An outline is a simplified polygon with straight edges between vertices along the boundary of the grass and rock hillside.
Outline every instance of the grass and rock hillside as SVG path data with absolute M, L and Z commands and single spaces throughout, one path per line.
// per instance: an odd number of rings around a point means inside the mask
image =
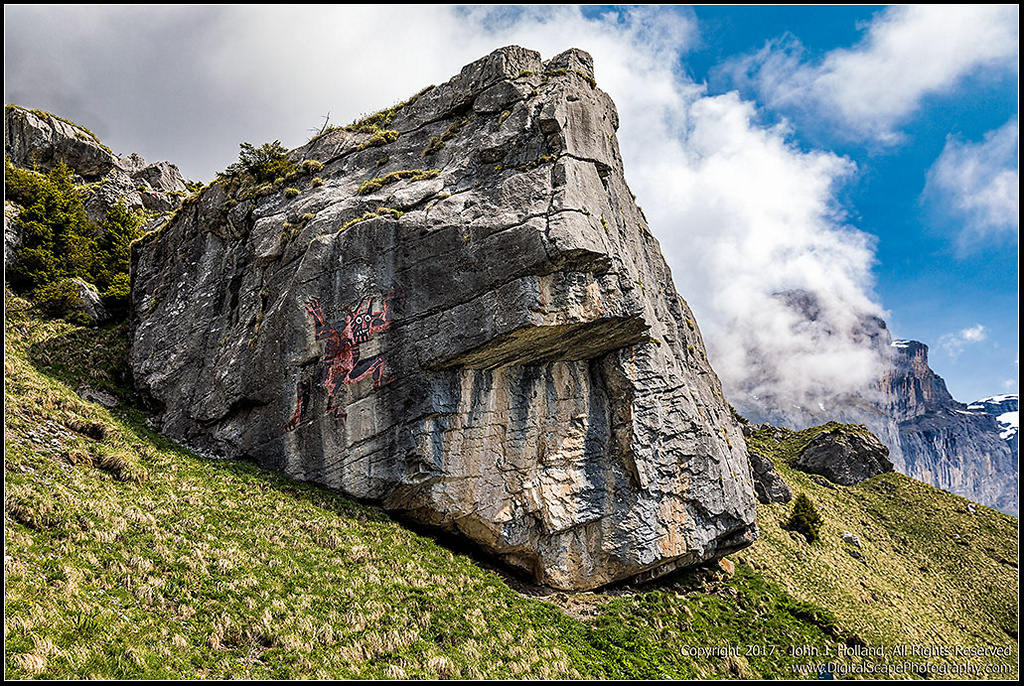
M 812 544 L 784 528 L 793 504 L 760 507 L 761 541 L 732 558 L 734 569 L 704 568 L 643 585 L 623 585 L 593 593 L 550 593 L 508 578 L 484 561 L 398 523 L 380 510 L 246 464 L 195 455 L 151 431 L 126 378 L 124 326 L 92 328 L 39 318 L 29 302 L 7 293 L 5 323 L 5 672 L 6 678 L 784 678 L 815 677 L 822 662 L 864 671 L 872 664 L 913 663 L 935 675 L 1017 678 L 1017 523 L 1014 519 L 894 473 L 851 487 L 827 487 L 786 465 L 815 432 L 765 431 L 751 437 L 795 491 L 806 494 L 822 517 L 820 540 Z M 881 657 L 874 653 L 901 646 L 969 649 L 988 654 Z M 970 664 L 979 674 L 948 673 Z M 860 547 L 843 541 L 845 532 L 856 536 Z

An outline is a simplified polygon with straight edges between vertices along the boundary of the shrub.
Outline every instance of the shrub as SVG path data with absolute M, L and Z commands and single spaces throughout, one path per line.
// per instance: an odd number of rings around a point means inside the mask
M 61 163 L 45 175 L 15 167 L 5 159 L 5 186 L 6 198 L 24 207 L 17 220 L 21 229 L 22 243 L 6 271 L 6 278 L 16 292 L 25 292 L 65 278 L 78 277 L 91 280 L 90 273 L 96 261 L 97 226 L 87 219 L 81 197 L 73 182 L 71 170 Z
M 128 209 L 121 200 L 108 210 L 104 220 L 100 227 L 101 233 L 98 243 L 98 255 L 100 262 L 94 271 L 94 278 L 90 280 L 103 292 L 124 276 L 126 280 L 130 265 L 131 243 L 142 236 L 142 220 L 139 214 Z
M 317 160 L 307 159 L 301 163 L 302 171 L 309 174 L 319 173 L 324 167 L 323 163 Z
M 284 195 L 288 198 L 292 198 L 297 197 L 300 193 L 299 189 L 293 187 L 289 187 L 284 190 Z
M 809 543 L 813 543 L 820 538 L 820 531 L 821 517 L 811 500 L 805 494 L 800 493 L 795 500 L 792 513 L 786 523 L 786 529 L 802 533 Z
M 61 279 L 43 284 L 33 291 L 32 295 L 38 309 L 49 317 L 62 318 L 77 324 L 88 324 L 90 320 L 82 310 L 78 288 L 68 279 Z
M 374 131 L 372 136 L 367 140 L 359 145 L 356 149 L 357 151 L 372 147 L 377 147 L 385 145 L 394 141 L 400 136 L 399 132 L 395 130 L 383 129 L 379 129 Z
M 116 321 L 127 317 L 130 300 L 130 278 L 127 272 L 119 272 L 112 277 L 106 289 L 102 291 L 100 295 L 108 312 Z
M 130 244 L 141 236 L 142 217 L 120 202 L 109 210 L 99 226 L 87 219 L 80 192 L 73 182 L 71 170 L 61 163 L 45 175 L 15 167 L 7 160 L 5 166 L 5 189 L 7 198 L 24 207 L 17 219 L 22 235 L 22 243 L 5 273 L 14 292 L 32 293 L 39 308 L 48 315 L 79 320 L 77 291 L 68 279 L 77 278 L 96 285 L 104 298 L 105 304 L 116 318 L 127 314 Z
M 395 219 L 399 219 L 405 214 L 401 211 L 393 208 L 382 207 L 375 211 L 365 213 L 359 217 L 350 220 L 344 223 L 339 229 L 337 233 L 341 233 L 353 225 L 370 219 L 385 216 L 389 216 Z
M 310 182 L 311 188 L 316 188 L 324 185 L 324 179 L 320 177 L 313 177 Z
M 239 157 L 239 161 L 229 165 L 225 171 L 220 174 L 221 178 L 248 180 L 256 183 L 271 182 L 280 179 L 297 170 L 297 164 L 287 156 L 287 150 L 281 144 L 279 140 L 272 143 L 266 143 L 258 148 L 247 142 L 240 143 L 241 151 Z

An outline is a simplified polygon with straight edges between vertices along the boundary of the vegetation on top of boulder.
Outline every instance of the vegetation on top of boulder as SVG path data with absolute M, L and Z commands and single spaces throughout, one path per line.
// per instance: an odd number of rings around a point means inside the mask
M 422 152 L 424 157 L 437 153 L 444 148 L 447 142 L 455 137 L 471 120 L 468 116 L 456 120 L 449 125 L 445 132 L 438 137 L 432 137 L 428 147 Z
M 37 109 L 31 109 L 11 104 L 5 104 L 5 112 L 29 112 L 44 120 L 48 120 L 52 119 L 71 126 L 85 134 L 105 150 L 113 154 L 109 147 L 103 144 L 95 133 L 86 127 L 62 117 L 49 112 Z
M 347 221 L 338 229 L 337 233 L 341 233 L 353 225 L 371 219 L 383 216 L 389 216 L 395 219 L 400 219 L 404 213 L 396 209 L 386 207 L 382 207 L 374 211 L 367 212 L 360 216 Z
M 782 427 L 771 426 L 748 431 L 747 441 L 749 445 L 768 457 L 777 465 L 780 459 L 790 466 L 796 461 L 803 450 L 819 435 L 827 432 L 852 433 L 874 437 L 864 425 L 845 424 L 833 421 L 825 424 L 797 431 Z
M 376 147 L 385 145 L 394 141 L 399 137 L 399 132 L 394 130 L 386 129 L 379 129 L 374 132 L 372 136 L 357 147 L 356 150 L 359 151 L 372 147 Z
M 546 84 L 550 78 L 564 75 L 572 73 L 579 76 L 585 80 L 592 88 L 596 88 L 596 83 L 595 79 L 580 70 L 559 68 L 560 69 L 547 69 L 542 73 L 543 79 L 543 84 Z
M 391 107 L 362 118 L 346 126 L 325 125 L 319 132 L 310 139 L 310 143 L 314 142 L 331 132 L 341 130 L 349 132 L 368 133 L 375 135 L 376 142 L 368 142 L 359 149 L 377 145 L 381 145 L 397 138 L 399 132 L 390 130 L 387 128 L 399 111 L 412 104 L 419 98 L 435 87 L 431 85 L 423 89 L 408 99 Z M 377 134 L 381 134 L 381 138 L 376 138 Z M 393 135 L 390 141 L 385 139 Z
M 281 179 L 298 170 L 298 166 L 288 155 L 288 150 L 281 145 L 280 141 L 276 140 L 272 143 L 266 143 L 259 147 L 246 142 L 240 144 L 241 149 L 238 161 L 228 166 L 225 171 L 218 174 L 218 178 L 237 182 L 243 185 L 266 183 Z

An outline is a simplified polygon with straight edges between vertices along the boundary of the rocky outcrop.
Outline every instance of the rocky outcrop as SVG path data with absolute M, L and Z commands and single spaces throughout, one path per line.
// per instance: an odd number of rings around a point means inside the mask
M 75 290 L 78 301 L 76 307 L 90 323 L 98 324 L 106 321 L 110 318 L 95 286 L 79 278 L 68 279 Z
M 847 427 L 838 427 L 818 434 L 801 452 L 792 466 L 805 472 L 822 476 L 834 483 L 842 485 L 853 485 L 880 474 L 893 471 L 893 464 L 888 458 L 888 450 L 876 437 L 866 430 L 852 431 Z
M 7 105 L 5 109 L 5 154 L 16 166 L 46 172 L 63 163 L 86 183 L 90 184 L 84 204 L 90 221 L 101 222 L 111 207 L 121 201 L 130 210 L 146 210 L 152 212 L 168 212 L 178 208 L 188 192 L 185 182 L 176 165 L 165 161 L 148 163 L 136 153 L 121 157 L 117 156 L 92 133 L 83 127 L 46 112 Z
M 574 49 L 544 64 L 536 52 L 510 46 L 471 64 L 451 80 L 348 130 L 331 130 L 291 154 L 304 170 L 279 187 L 241 188 L 227 180 L 211 185 L 159 232 L 134 248 L 130 364 L 139 388 L 153 400 L 166 434 L 208 452 L 249 459 L 366 499 L 419 522 L 460 533 L 542 584 L 579 590 L 718 558 L 755 540 L 755 504 L 743 438 L 707 359 L 693 315 L 676 292 L 661 252 L 626 184 L 615 134 L 617 115 L 611 99 L 594 85 L 590 56 Z
M 748 454 L 751 468 L 755 493 L 758 501 L 764 504 L 779 502 L 789 502 L 792 497 L 792 491 L 775 469 L 774 465 L 770 458 L 761 454 L 754 450 L 749 450 Z
M 5 105 L 5 154 L 15 166 L 46 172 L 62 162 L 88 181 L 99 180 L 116 165 L 117 157 L 110 149 L 103 145 L 95 135 L 83 127 L 46 112 L 30 110 L 12 105 Z
M 5 233 L 4 252 L 5 263 L 10 262 L 13 258 L 15 253 L 22 243 L 22 237 L 21 232 L 18 227 L 17 219 L 22 209 L 18 206 L 5 200 L 4 209 L 4 225 Z

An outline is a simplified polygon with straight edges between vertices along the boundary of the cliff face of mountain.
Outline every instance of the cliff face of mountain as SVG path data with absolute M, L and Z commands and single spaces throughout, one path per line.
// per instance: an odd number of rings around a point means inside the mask
M 734 399 L 740 412 L 751 421 L 800 429 L 833 421 L 866 426 L 889 450 L 888 458 L 898 472 L 1014 515 L 1018 512 L 1016 396 L 1004 396 L 968 406 L 953 399 L 942 380 L 928 365 L 927 346 L 920 342 L 893 340 L 883 319 L 862 313 L 851 327 L 839 323 L 812 292 L 798 290 L 780 293 L 777 297 L 801 317 L 823 338 L 837 337 L 877 359 L 878 378 L 858 392 L 841 395 L 830 393 L 800 405 L 769 395 L 755 398 L 748 395 Z
M 903 463 L 901 471 L 910 476 L 1014 515 L 1018 514 L 1018 476 L 1016 451 L 1013 443 L 1001 436 L 1002 429 L 996 415 L 986 410 L 958 402 L 948 393 L 944 381 L 928 367 L 927 346 L 915 341 L 895 341 L 892 346 L 893 373 L 889 379 L 889 394 L 892 404 L 892 414 L 899 430 Z
M 186 204 L 166 227 L 137 244 L 133 253 L 130 365 L 137 385 L 157 408 L 164 433 L 209 453 L 246 458 L 370 501 L 420 522 L 460 533 L 543 584 L 569 589 L 590 588 L 632 576 L 652 576 L 724 555 L 755 540 L 755 503 L 744 441 L 711 366 L 691 311 L 674 289 L 667 264 L 626 184 L 615 135 L 618 115 L 610 98 L 595 86 L 590 55 L 574 49 L 543 63 L 537 53 L 510 46 L 469 65 L 451 80 L 351 127 L 325 132 L 289 156 L 299 168 L 280 182 L 252 187 L 225 177 Z

